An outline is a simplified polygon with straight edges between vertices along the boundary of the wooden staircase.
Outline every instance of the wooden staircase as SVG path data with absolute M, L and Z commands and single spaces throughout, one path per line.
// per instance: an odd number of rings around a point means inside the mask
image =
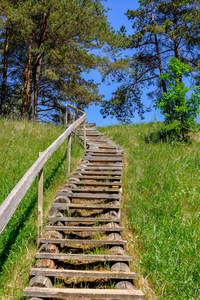
M 137 279 L 137 274 L 130 271 L 129 263 L 133 258 L 125 253 L 124 246 L 127 242 L 122 239 L 121 233 L 123 229 L 120 225 L 121 211 L 120 207 L 121 187 L 121 175 L 123 163 L 123 149 L 118 146 L 109 140 L 100 133 L 91 125 L 87 125 L 86 129 L 87 143 L 88 147 L 85 154 L 79 166 L 63 188 L 58 192 L 55 201 L 52 205 L 49 213 L 48 222 L 44 229 L 40 250 L 36 255 L 37 262 L 30 272 L 31 279 L 28 287 L 24 289 L 23 295 L 28 299 L 36 300 L 45 299 L 144 299 L 144 295 L 140 290 L 136 290 L 132 281 Z M 80 137 L 84 132 L 80 131 Z

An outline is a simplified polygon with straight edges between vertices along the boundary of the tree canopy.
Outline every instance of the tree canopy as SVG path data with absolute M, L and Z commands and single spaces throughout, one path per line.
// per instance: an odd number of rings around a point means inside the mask
M 124 68 L 123 58 L 121 61 L 123 67 L 116 68 L 121 64 L 115 62 L 111 64 L 104 73 L 105 77 L 111 76 L 121 84 L 108 102 L 103 103 L 102 113 L 105 117 L 110 114 L 117 117 L 118 120 L 129 122 L 136 111 L 142 118 L 144 112 L 150 108 L 144 106 L 141 98 L 145 89 L 147 91 L 149 86 L 154 87 L 152 91 L 146 94 L 149 98 L 154 99 L 160 96 L 162 92 L 168 93 L 168 84 L 161 75 L 168 72 L 168 62 L 170 58 L 175 57 L 188 64 L 192 67 L 191 72 L 191 79 L 198 81 L 199 65 L 198 67 L 199 53 L 200 30 L 199 13 L 200 4 L 199 0 L 195 1 L 183 0 L 184 1 L 172 0 L 139 0 L 140 5 L 137 10 L 128 10 L 126 14 L 132 25 L 133 33 L 125 38 L 123 48 L 132 51 L 132 55 L 129 55 L 126 59 L 126 68 Z
M 65 111 L 64 104 L 67 100 L 81 107 L 87 106 L 92 102 L 97 102 L 101 101 L 101 95 L 99 94 L 98 87 L 93 81 L 84 79 L 83 74 L 103 63 L 103 59 L 99 56 L 92 53 L 92 50 L 100 48 L 112 39 L 113 32 L 109 24 L 105 15 L 106 11 L 100 0 L 40 0 L 14 1 L 3 0 L 0 5 L 1 17 L 1 34 L 0 39 L 3 50 L 0 54 L 2 59 L 1 72 L 2 84 L 0 110 L 0 115 L 10 114 L 9 97 L 10 90 L 14 88 L 14 81 L 18 83 L 21 87 L 21 102 L 16 100 L 16 106 L 19 107 L 22 115 L 27 116 L 31 119 L 43 118 L 47 117 L 53 120 Z M 11 112 L 16 112 L 15 106 Z

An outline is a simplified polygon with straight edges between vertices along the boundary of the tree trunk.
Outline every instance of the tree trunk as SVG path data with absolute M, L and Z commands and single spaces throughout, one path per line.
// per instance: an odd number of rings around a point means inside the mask
M 5 115 L 5 108 L 6 92 L 7 76 L 8 62 L 9 48 L 10 36 L 11 32 L 11 28 L 9 27 L 7 27 L 6 30 L 6 34 L 4 50 L 3 68 L 3 79 L 1 93 L 0 113 L 0 115 Z
M 24 85 L 23 102 L 22 111 L 22 115 L 24 118 L 27 114 L 28 113 L 29 101 L 30 83 L 31 79 L 30 75 L 31 69 L 32 56 L 30 51 L 31 49 L 31 44 L 30 42 L 28 49 L 28 56 L 24 73 Z
M 32 120 L 36 120 L 37 118 L 37 107 L 39 91 L 39 84 L 40 76 L 42 61 L 42 54 L 37 54 L 35 61 L 36 59 L 35 65 L 32 72 L 33 79 L 30 96 L 29 106 L 28 111 L 29 119 Z
M 178 45 L 177 32 L 177 27 L 178 29 L 177 22 L 177 8 L 175 5 L 173 14 L 174 30 L 174 36 L 175 34 L 174 43 L 174 53 L 176 58 L 180 59 L 179 49 Z
M 39 90 L 39 83 L 41 70 L 42 62 L 42 57 L 43 53 L 40 53 L 35 56 L 33 69 L 32 74 L 33 79 L 32 84 L 30 97 L 28 113 L 30 121 L 31 120 L 36 120 L 37 118 L 37 109 Z M 39 49 L 43 46 L 44 42 L 45 35 L 47 26 L 47 21 L 49 14 L 45 13 L 43 15 L 42 23 L 39 40 L 38 41 L 38 49 Z
M 163 74 L 163 69 L 162 65 L 160 52 L 158 42 L 157 35 L 158 34 L 154 33 L 154 37 L 156 48 L 158 63 L 159 68 L 160 72 L 160 75 Z M 163 92 L 167 93 L 166 81 L 165 83 L 165 81 L 161 79 L 162 86 Z M 153 0 L 151 0 L 151 13 L 152 23 L 154 24 L 153 6 Z

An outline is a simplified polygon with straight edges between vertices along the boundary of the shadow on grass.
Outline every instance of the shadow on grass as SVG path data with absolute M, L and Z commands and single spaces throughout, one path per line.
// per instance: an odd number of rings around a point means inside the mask
M 27 207 L 20 220 L 12 231 L 9 232 L 9 230 L 7 232 L 3 233 L 1 238 L 0 241 L 1 244 L 4 243 L 4 236 L 8 234 L 9 234 L 9 238 L 3 246 L 2 250 L 0 254 L 0 277 L 1 277 L 4 264 L 5 264 L 8 258 L 13 245 L 14 245 L 18 236 L 25 226 L 25 223 L 29 218 L 32 212 L 32 211 L 37 203 L 38 196 L 37 191 L 32 197 L 28 207 Z M 67 156 L 67 151 L 66 151 L 63 157 L 54 168 L 46 179 L 44 183 L 43 189 L 44 193 L 51 185 L 54 180 L 54 177 L 64 161 L 66 160 Z M 9 224 L 8 223 L 8 227 L 9 229 Z
M 175 144 L 186 143 L 190 142 L 190 139 L 189 135 L 182 136 L 178 130 L 174 128 L 170 129 L 164 128 L 162 128 L 144 135 L 144 139 L 146 143 L 151 143 L 151 142 L 156 144 L 157 143 L 169 143 L 175 145 Z

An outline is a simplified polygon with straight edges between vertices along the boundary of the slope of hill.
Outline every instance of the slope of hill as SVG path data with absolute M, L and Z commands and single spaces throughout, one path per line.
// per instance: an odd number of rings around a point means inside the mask
M 200 259 L 199 255 L 200 243 L 199 235 L 200 207 L 199 197 L 200 191 L 200 184 L 199 180 L 200 170 L 200 146 L 198 142 L 194 141 L 190 144 L 186 146 L 182 145 L 173 145 L 161 142 L 154 143 L 149 140 L 150 133 L 155 132 L 158 124 L 144 124 L 125 126 L 111 126 L 98 129 L 125 149 L 125 167 L 123 178 L 123 195 L 124 207 L 122 217 L 129 227 L 129 232 L 126 233 L 126 238 L 129 239 L 128 249 L 135 258 L 135 263 L 145 278 L 148 278 L 150 284 L 153 288 L 157 296 L 153 296 L 153 299 L 161 299 L 186 300 L 199 299 L 200 293 Z
M 20 299 L 24 283 L 28 278 L 29 268 L 32 262 L 31 254 L 36 252 L 36 234 L 37 198 L 37 179 L 36 179 L 25 196 L 0 238 L 0 299 Z M 17 121 L 0 119 L 0 151 L 1 155 L 0 164 L 0 204 L 8 195 L 17 183 L 38 157 L 39 151 L 44 151 L 64 130 L 64 126 L 41 125 L 24 121 Z M 44 166 L 44 211 L 47 211 L 48 207 L 55 196 L 56 190 L 66 181 L 66 166 L 67 140 L 53 155 Z M 79 143 L 72 142 L 72 158 L 71 167 L 73 170 L 83 153 L 83 149 Z

